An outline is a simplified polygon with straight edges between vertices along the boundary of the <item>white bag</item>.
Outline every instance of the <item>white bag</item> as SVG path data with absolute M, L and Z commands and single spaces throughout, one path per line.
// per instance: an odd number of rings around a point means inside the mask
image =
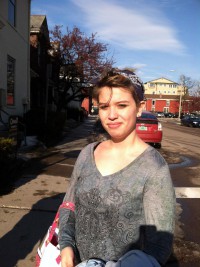
M 59 267 L 61 266 L 60 255 L 60 249 L 56 246 L 52 245 L 54 244 L 49 243 L 48 246 L 48 248 L 46 248 L 40 262 L 40 267 L 45 267 L 49 266 L 54 267 Z
M 50 267 L 48 266 L 55 267 L 60 267 L 61 265 L 60 251 L 58 243 L 58 231 L 59 233 L 58 224 L 58 220 L 59 214 L 57 213 L 52 225 L 53 226 L 50 226 L 46 235 L 40 247 L 38 248 L 36 258 L 36 267 Z
M 59 230 L 58 226 L 59 216 L 59 209 L 52 224 L 49 228 L 45 237 L 37 251 L 36 258 L 36 267 L 61 267 L 61 261 L 60 250 L 58 242 L 58 236 Z M 59 208 L 64 208 L 74 211 L 74 204 L 69 202 L 63 202 L 60 206 Z

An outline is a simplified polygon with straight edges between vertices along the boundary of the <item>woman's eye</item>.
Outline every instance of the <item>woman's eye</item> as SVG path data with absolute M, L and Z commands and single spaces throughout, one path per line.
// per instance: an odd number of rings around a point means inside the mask
M 99 106 L 99 110 L 100 109 L 104 110 L 109 107 L 106 105 L 102 106 Z
M 118 107 L 120 108 L 124 108 L 128 106 L 125 104 L 119 104 Z

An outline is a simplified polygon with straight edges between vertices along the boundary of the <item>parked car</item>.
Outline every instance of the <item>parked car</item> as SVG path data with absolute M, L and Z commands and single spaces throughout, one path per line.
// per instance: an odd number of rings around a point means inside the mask
M 155 116 L 157 117 L 164 118 L 165 116 L 163 112 L 157 111 L 158 112 L 154 112 Z
M 181 125 L 182 125 L 190 127 L 200 127 L 200 117 L 199 115 L 195 115 L 191 114 L 189 115 L 185 115 L 181 120 Z
M 167 118 L 175 118 L 177 116 L 173 113 L 169 112 L 165 113 L 164 112 L 164 116 Z
M 137 118 L 136 127 L 136 131 L 139 137 L 145 142 L 153 145 L 157 148 L 161 148 L 162 134 L 163 136 L 162 130 L 162 126 L 157 117 L 152 113 L 147 111 L 143 111 L 140 117 Z

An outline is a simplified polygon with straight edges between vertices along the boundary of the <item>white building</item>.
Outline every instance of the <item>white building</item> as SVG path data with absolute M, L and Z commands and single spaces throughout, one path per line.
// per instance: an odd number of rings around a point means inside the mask
M 0 116 L 0 126 L 7 123 L 10 115 L 14 115 L 23 116 L 23 113 L 29 108 L 30 90 L 30 41 L 29 43 L 30 35 L 30 0 L 1 0 L 0 3 Z
M 162 78 L 164 77 L 149 81 L 145 83 L 144 82 L 145 92 L 146 94 L 150 94 L 165 95 L 177 95 L 184 94 L 184 91 L 182 87 L 177 83 L 166 78 Z

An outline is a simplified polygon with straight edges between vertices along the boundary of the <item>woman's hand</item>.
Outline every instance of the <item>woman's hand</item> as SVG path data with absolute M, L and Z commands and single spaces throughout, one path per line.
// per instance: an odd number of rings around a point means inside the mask
M 61 252 L 61 266 L 64 267 L 72 267 L 76 266 L 74 264 L 74 252 L 72 248 L 71 247 L 68 247 L 64 248 Z

